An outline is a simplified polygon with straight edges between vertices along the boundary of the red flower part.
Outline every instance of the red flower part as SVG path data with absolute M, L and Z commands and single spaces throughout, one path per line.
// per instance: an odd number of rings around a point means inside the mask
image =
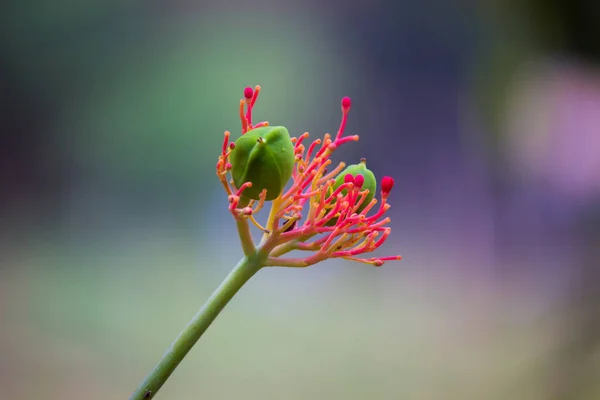
M 252 113 L 254 105 L 257 99 L 261 89 L 261 87 L 257 85 L 254 89 L 248 87 L 244 89 L 244 99 L 240 100 L 240 109 L 239 113 L 242 126 L 242 135 L 253 129 L 264 126 L 268 126 L 268 122 L 264 121 L 254 125 L 252 123 Z M 244 108 L 246 110 L 244 113 Z
M 384 215 L 390 207 L 387 200 L 395 181 L 386 175 L 381 182 L 381 199 L 373 199 L 364 207 L 368 190 L 361 190 L 365 180 L 363 175 L 345 175 L 343 183 L 334 189 L 336 178 L 345 167 L 345 163 L 340 163 L 334 168 L 329 167 L 332 153 L 345 143 L 358 140 L 359 136 L 344 136 L 351 100 L 345 96 L 341 102 L 342 116 L 339 128 L 334 138 L 326 133 L 322 139 L 313 140 L 308 146 L 304 142 L 310 137 L 307 132 L 291 140 L 294 144 L 295 162 L 290 183 L 286 192 L 272 203 L 273 209 L 266 228 L 259 226 L 265 233 L 266 246 L 272 249 L 273 255 L 269 265 L 306 266 L 331 258 L 342 258 L 378 266 L 389 260 L 399 260 L 401 256 L 359 258 L 362 254 L 370 253 L 384 244 L 392 231 L 388 226 L 390 219 Z M 254 209 L 255 201 L 238 206 L 243 191 L 248 185 L 237 188 L 227 179 L 228 158 L 231 151 L 228 147 L 229 135 L 227 132 L 217 166 L 217 174 L 230 197 L 230 208 L 235 218 L 249 218 L 254 224 L 258 224 L 254 216 L 264 203 L 263 198 Z M 252 125 L 252 110 L 261 88 L 257 86 L 254 90 L 246 88 L 240 104 L 240 117 L 243 134 L 259 126 L 266 126 L 267 121 Z M 303 258 L 287 258 L 281 257 L 294 249 L 312 251 L 313 255 Z
M 355 187 L 359 189 L 362 188 L 362 187 L 364 183 L 364 179 L 363 175 L 359 174 L 354 178 L 354 183 Z
M 229 142 L 230 132 L 228 131 L 227 130 L 224 134 L 224 139 L 222 147 L 222 155 L 224 155 L 226 154 Z M 231 144 L 235 146 L 233 142 Z
M 327 203 L 331 203 L 338 195 L 342 190 L 347 189 L 351 186 L 351 182 L 345 182 L 345 183 L 339 186 L 325 201 Z M 336 183 L 334 182 L 336 181 L 332 180 L 333 183 Z M 349 175 L 352 176 L 349 173 L 347 176 Z
M 343 97 L 341 102 L 342 108 L 342 112 L 346 112 L 346 113 L 350 110 L 351 104 L 351 98 L 346 96 L 347 97 Z
M 239 197 L 240 196 L 241 196 L 243 191 L 247 188 L 251 187 L 252 185 L 252 183 L 251 182 L 247 182 L 243 184 L 242 185 L 236 192 L 235 195 Z
M 253 88 L 249 87 L 246 87 L 244 90 L 244 98 L 247 100 L 251 100 L 253 96 L 254 92 Z
M 388 176 L 384 176 L 382 179 L 381 188 L 382 186 L 382 195 L 388 196 L 391 191 L 394 185 L 394 180 L 393 178 Z
M 336 141 L 340 139 L 344 132 L 347 121 L 347 116 L 351 106 L 351 99 L 348 97 L 343 97 L 342 101 L 341 102 L 342 114 L 342 118 L 338 132 L 336 136 Z

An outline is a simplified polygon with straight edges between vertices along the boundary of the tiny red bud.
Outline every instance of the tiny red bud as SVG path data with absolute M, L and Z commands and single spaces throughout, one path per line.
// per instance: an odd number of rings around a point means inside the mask
M 360 188 L 361 188 L 364 183 L 364 179 L 363 175 L 359 174 L 354 178 L 354 183 L 355 187 Z
M 243 214 L 248 216 L 253 214 L 253 209 L 250 207 L 244 207 L 242 210 Z
M 235 143 L 233 142 L 232 141 L 229 145 L 229 149 L 232 150 L 235 148 Z
M 349 173 L 344 176 L 344 182 L 347 183 L 353 183 L 355 178 L 354 177 L 352 174 Z
M 254 92 L 253 88 L 249 87 L 246 87 L 244 90 L 244 97 L 249 100 L 252 99 Z
M 341 103 L 342 109 L 347 110 L 349 110 L 351 106 L 351 101 L 350 97 L 346 97 L 348 96 L 344 97 L 343 96 Z
M 382 180 L 382 192 L 385 194 L 389 194 L 391 191 L 394 185 L 394 180 L 393 178 L 388 176 L 384 176 Z

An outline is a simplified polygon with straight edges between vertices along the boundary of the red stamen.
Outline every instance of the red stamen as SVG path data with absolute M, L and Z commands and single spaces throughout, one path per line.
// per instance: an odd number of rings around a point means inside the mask
M 315 157 L 319 157 L 327 150 L 329 146 L 332 142 L 327 133 L 324 138 L 322 147 L 321 148 L 317 153 Z
M 254 89 L 254 92 L 250 106 L 253 107 L 258 97 L 259 93 L 261 89 L 262 88 L 258 85 L 256 85 Z
M 302 191 L 311 184 L 312 180 L 312 179 L 317 173 L 318 172 L 314 170 L 310 170 L 310 172 L 308 178 L 301 186 L 300 189 L 300 191 Z
M 257 85 L 254 90 L 253 94 L 251 97 L 251 101 L 250 99 L 246 100 L 247 106 L 246 117 L 249 128 L 249 129 L 253 129 L 252 122 L 252 110 L 255 103 L 258 97 L 258 95 L 260 91 L 260 86 Z
M 335 203 L 334 208 L 325 215 L 321 220 L 317 221 L 316 225 L 320 227 L 324 225 L 330 220 L 336 216 L 340 211 L 342 207 L 342 196 L 338 194 L 337 200 Z
M 337 196 L 341 191 L 345 189 L 349 189 L 351 186 L 352 185 L 348 182 L 345 182 L 345 183 L 339 186 L 325 201 L 325 203 L 331 203 L 332 200 L 337 197 Z M 335 182 L 334 180 L 331 181 Z
M 242 100 L 240 100 L 240 106 L 239 113 L 240 119 L 242 126 L 242 135 L 244 135 L 248 130 L 248 121 L 245 116 L 244 113 L 244 108 L 245 102 L 242 98 Z
M 400 255 L 396 255 L 398 256 L 391 256 L 377 258 L 380 260 L 383 261 L 389 261 L 402 260 L 402 256 Z
M 259 123 L 256 123 L 258 124 L 252 126 L 252 129 L 255 129 L 261 127 L 269 126 L 269 122 L 267 121 L 263 121 Z
M 338 147 L 343 144 L 353 141 L 357 141 L 359 140 L 359 136 L 357 135 L 352 135 L 354 136 L 349 136 L 337 139 L 336 140 L 336 146 L 338 146 Z
M 377 202 L 377 199 L 373 198 L 369 204 L 362 210 L 360 214 L 364 216 L 374 207 Z
M 391 232 L 391 228 L 387 228 L 383 233 L 382 237 L 376 242 L 375 243 L 372 248 L 371 251 L 376 249 L 382 245 L 386 240 L 388 236 L 389 236 Z
M 364 191 L 359 192 L 359 196 L 358 200 L 354 206 L 353 212 L 356 212 L 358 209 L 366 199 L 369 192 L 368 190 L 364 190 Z
M 230 133 L 229 131 L 225 131 L 224 135 L 224 139 L 222 149 L 222 154 L 225 155 L 227 151 L 227 147 L 229 142 Z
M 244 90 L 244 96 L 246 100 L 251 100 L 254 94 L 254 92 L 253 88 L 249 87 L 246 87 Z
M 309 133 L 307 132 L 305 132 L 297 138 L 295 144 L 295 148 L 299 148 L 299 147 L 305 139 L 309 137 Z
M 311 155 L 315 148 L 315 147 L 321 143 L 321 139 L 316 139 L 309 147 L 308 151 L 306 155 L 306 159 L 307 161 L 309 160 Z
M 366 218 L 366 222 L 370 223 L 380 218 L 390 207 L 390 205 L 385 203 L 385 199 L 381 204 L 377 212 L 373 215 Z
M 344 97 L 342 100 L 341 104 L 342 108 L 342 119 L 337 134 L 335 138 L 336 141 L 341 138 L 344 132 L 347 121 L 347 116 L 350 109 L 351 103 L 351 99 L 348 97 Z
M 237 191 L 235 194 L 237 196 L 241 196 L 242 192 L 247 188 L 248 188 L 252 186 L 252 183 L 250 182 L 245 182 L 245 183 L 241 185 L 241 186 Z

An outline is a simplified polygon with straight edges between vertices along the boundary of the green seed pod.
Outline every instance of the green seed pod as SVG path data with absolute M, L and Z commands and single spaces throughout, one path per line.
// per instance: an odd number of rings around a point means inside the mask
M 279 196 L 291 177 L 295 159 L 294 148 L 287 129 L 282 126 L 267 126 L 257 128 L 250 131 L 236 140 L 234 148 L 231 152 L 229 160 L 232 166 L 231 173 L 235 184 L 238 188 L 246 182 L 251 182 L 252 186 L 243 191 L 243 197 L 258 200 L 263 189 L 267 189 L 266 200 L 273 200 Z
M 349 174 L 354 178 L 360 174 L 364 179 L 360 191 L 367 189 L 370 190 L 365 199 L 358 208 L 357 211 L 359 213 L 371 202 L 374 197 L 377 188 L 377 184 L 375 176 L 366 166 L 366 160 L 363 158 L 359 164 L 351 165 L 344 169 L 336 178 L 332 191 L 334 191 L 342 185 L 345 181 L 345 177 Z M 325 225 L 330 226 L 335 225 L 337 218 L 333 218 Z M 347 195 L 347 189 L 343 189 L 340 194 Z

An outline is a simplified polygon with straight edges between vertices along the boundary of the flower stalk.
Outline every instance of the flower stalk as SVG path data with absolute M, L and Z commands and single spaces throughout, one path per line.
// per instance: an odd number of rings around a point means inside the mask
M 216 167 L 216 173 L 228 197 L 229 211 L 235 221 L 244 256 L 166 351 L 159 362 L 131 396 L 130 400 L 152 399 L 179 364 L 226 305 L 247 281 L 262 268 L 276 266 L 302 268 L 333 258 L 341 258 L 380 267 L 387 261 L 400 260 L 402 256 L 363 257 L 380 247 L 391 234 L 390 218 L 383 215 L 391 208 L 387 201 L 395 181 L 387 176 L 381 180 L 380 200 L 374 197 L 377 185 L 374 174 L 368 170 L 364 158 L 360 164 L 347 166 L 342 161 L 332 168 L 331 155 L 342 145 L 359 140 L 358 135 L 344 136 L 351 103 L 350 98 L 344 97 L 341 102 L 342 118 L 335 136 L 328 134 L 305 145 L 310 133 L 291 138 L 285 127 L 272 127 L 266 121 L 253 124 L 253 108 L 260 92 L 260 86 L 244 88 L 244 97 L 240 102 L 241 138 L 230 143 L 231 132 L 226 131 Z M 264 227 L 256 217 L 269 200 L 271 207 Z M 255 245 L 250 223 L 263 232 L 259 245 Z M 286 256 L 293 251 L 309 254 L 303 257 Z
M 263 267 L 264 261 L 257 254 L 242 258 L 184 329 L 163 355 L 160 361 L 131 395 L 130 400 L 145 400 L 153 398 L 190 350 L 227 304 L 246 282 Z

